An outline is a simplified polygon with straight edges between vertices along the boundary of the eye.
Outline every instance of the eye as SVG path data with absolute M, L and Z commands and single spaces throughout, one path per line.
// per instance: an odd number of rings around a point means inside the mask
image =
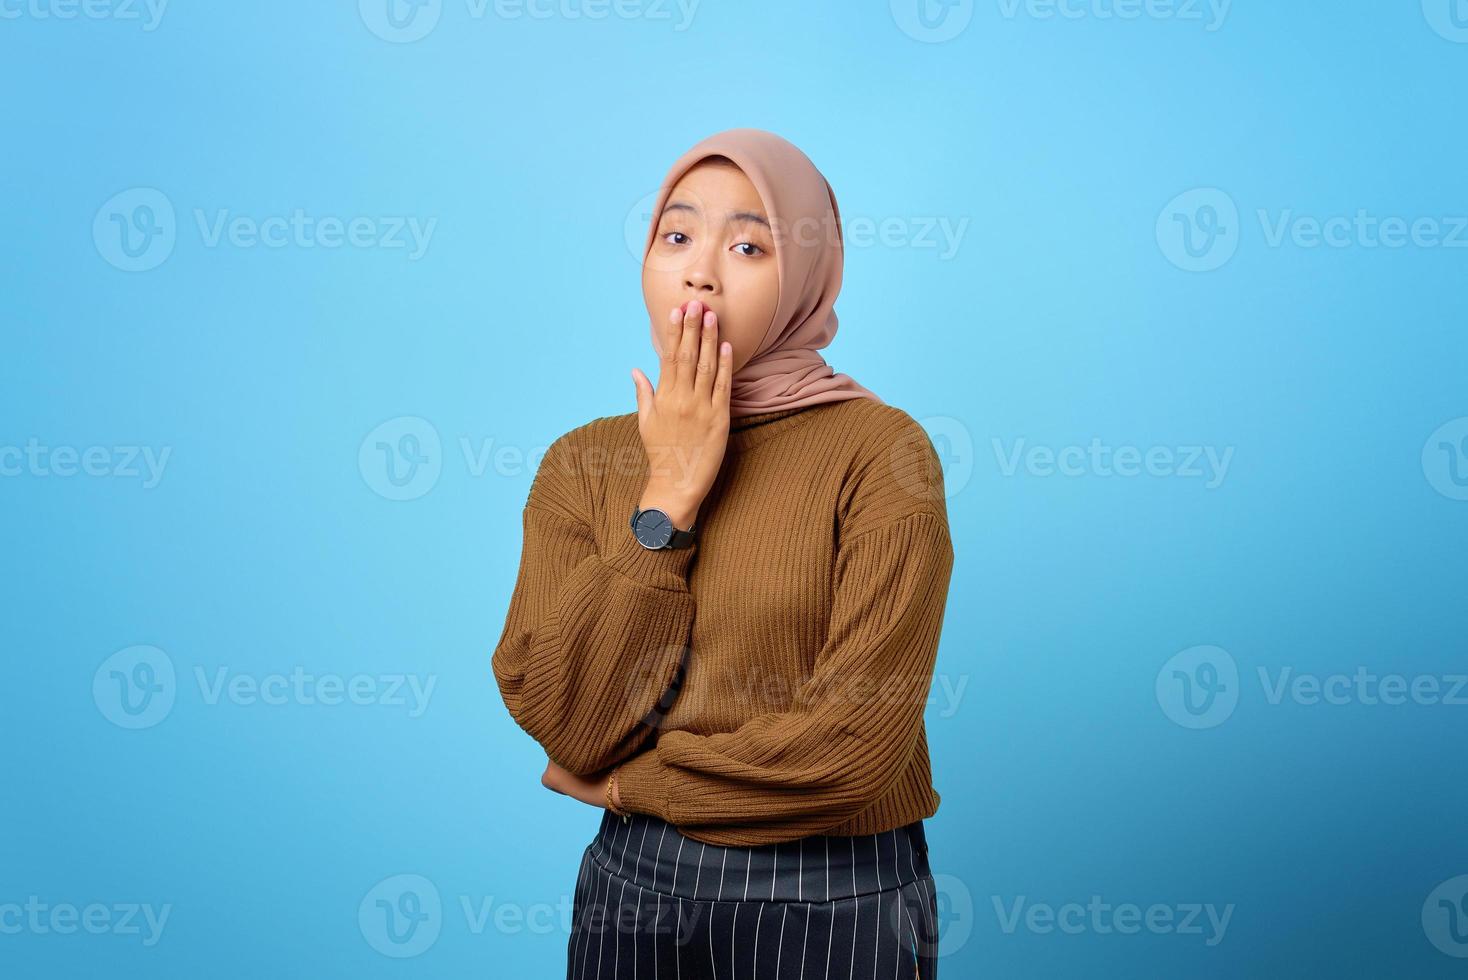
M 759 246 L 749 242 L 743 242 L 734 246 L 736 249 L 745 247 L 746 246 L 754 250 L 760 254 L 765 254 L 763 249 Z M 755 257 L 749 253 L 740 253 L 748 257 Z
M 662 237 L 665 243 L 670 236 L 680 236 L 686 239 L 687 237 L 684 233 L 675 231 L 664 234 Z M 684 244 L 681 242 L 672 242 L 668 244 Z

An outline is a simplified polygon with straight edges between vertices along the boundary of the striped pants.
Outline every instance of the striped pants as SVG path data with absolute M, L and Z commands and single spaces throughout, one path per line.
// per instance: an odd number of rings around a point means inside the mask
M 574 894 L 567 980 L 854 980 L 935 980 L 938 954 L 937 902 L 922 821 L 876 834 L 852 837 L 816 835 L 780 844 L 749 847 L 711 845 L 683 836 L 674 825 L 650 815 L 634 813 L 626 820 L 604 810 L 599 831 L 584 852 Z

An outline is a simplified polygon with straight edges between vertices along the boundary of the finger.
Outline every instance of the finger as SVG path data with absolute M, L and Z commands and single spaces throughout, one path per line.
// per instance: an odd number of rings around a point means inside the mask
M 732 387 L 732 363 L 733 357 L 731 344 L 726 341 L 719 344 L 719 352 L 718 368 L 714 382 L 712 397 L 714 404 L 722 409 L 722 417 L 727 418 L 729 412 Z
M 656 390 L 661 394 L 671 388 L 676 379 L 677 352 L 682 332 L 683 306 L 672 307 L 662 330 L 663 341 L 659 361 L 659 376 Z
M 702 316 L 705 308 L 701 302 L 694 300 L 688 303 L 683 317 L 681 338 L 678 350 L 677 365 L 677 385 L 680 390 L 687 391 L 692 389 L 697 366 L 698 347 Z
M 694 389 L 701 402 L 710 400 L 714 376 L 717 369 L 718 339 L 717 316 L 712 310 L 705 312 L 701 329 L 701 340 Z

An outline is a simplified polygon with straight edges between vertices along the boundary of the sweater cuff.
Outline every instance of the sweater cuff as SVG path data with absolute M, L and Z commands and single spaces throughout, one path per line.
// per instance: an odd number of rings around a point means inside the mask
M 622 544 L 606 557 L 606 564 L 626 576 L 644 585 L 668 590 L 688 591 L 687 569 L 698 544 L 696 539 L 689 547 L 654 549 L 645 548 L 636 538 L 631 529 L 626 528 Z
M 617 766 L 615 770 L 617 791 L 623 809 L 653 815 L 669 822 L 674 822 L 668 806 L 668 786 L 666 769 L 654 747 Z

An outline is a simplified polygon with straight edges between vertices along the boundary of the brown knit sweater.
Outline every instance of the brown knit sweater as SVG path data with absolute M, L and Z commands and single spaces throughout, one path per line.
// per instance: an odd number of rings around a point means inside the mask
M 755 846 L 821 833 L 864 836 L 935 814 L 941 797 L 932 785 L 923 711 L 932 679 L 953 560 L 940 463 L 925 431 L 899 408 L 860 398 L 734 419 L 719 476 L 698 511 L 696 544 L 689 549 L 647 550 L 635 540 L 628 521 L 646 486 L 648 470 L 635 412 L 596 419 L 562 435 L 549 447 L 533 481 L 523 516 L 524 543 L 504 629 L 492 657 L 493 674 L 512 717 L 557 764 L 576 774 L 604 776 L 616 764 L 623 807 L 667 819 L 689 837 L 711 844 Z

